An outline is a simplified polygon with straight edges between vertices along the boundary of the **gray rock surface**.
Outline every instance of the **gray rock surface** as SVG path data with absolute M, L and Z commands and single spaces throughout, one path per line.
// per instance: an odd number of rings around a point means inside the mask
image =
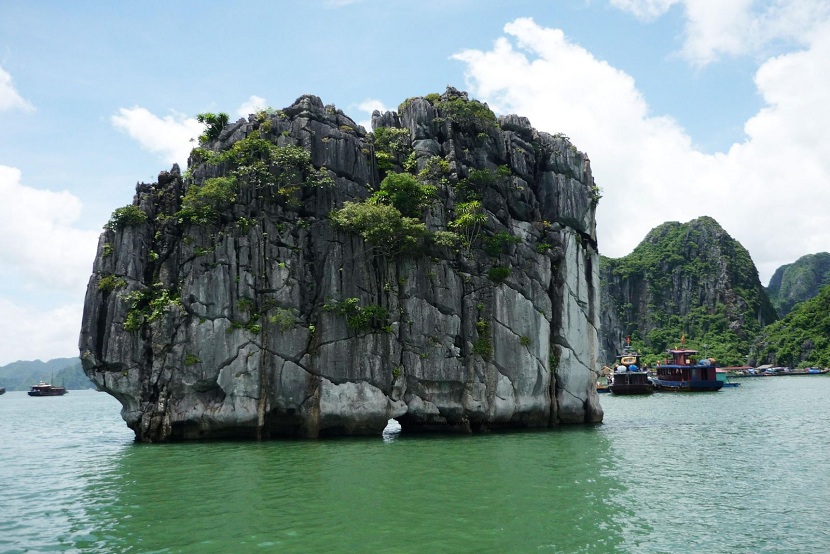
M 214 142 L 202 145 L 206 151 L 223 152 L 257 135 L 280 147 L 299 146 L 310 154 L 312 168 L 268 167 L 265 181 L 240 176 L 233 200 L 216 209 L 211 221 L 195 222 L 182 217 L 183 197 L 209 179 L 233 173 L 228 163 L 205 162 L 205 154 L 194 150 L 186 176 L 175 166 L 155 183 L 138 185 L 132 204 L 146 214 L 146 220 L 111 226 L 102 233 L 87 292 L 79 345 L 84 371 L 98 386 L 122 402 L 122 416 L 140 441 L 152 442 L 178 439 L 379 434 L 389 418 L 397 418 L 404 432 L 422 430 L 472 431 L 496 427 L 538 427 L 602 421 L 602 413 L 594 388 L 598 363 L 599 276 L 594 214 L 597 194 L 588 159 L 565 138 L 536 131 L 525 118 L 510 115 L 496 120 L 488 109 L 450 87 L 441 97 L 407 99 L 398 112 L 373 115 L 373 127 L 408 129 L 408 143 L 391 157 L 392 167 L 379 168 L 379 144 L 350 118 L 313 96 L 304 96 L 280 112 L 264 112 L 228 125 Z M 423 171 L 439 157 L 446 162 L 444 173 L 433 179 L 438 198 L 422 215 L 429 233 L 414 252 L 385 257 L 358 236 L 334 226 L 329 215 L 346 201 L 365 200 L 378 186 L 386 172 Z M 478 188 L 486 220 L 471 245 L 455 248 L 439 245 L 431 233 L 450 230 L 465 185 L 475 169 L 496 177 Z M 361 309 L 381 309 L 368 325 L 356 326 L 336 305 L 350 299 Z M 304 186 L 318 169 L 330 178 L 331 186 Z

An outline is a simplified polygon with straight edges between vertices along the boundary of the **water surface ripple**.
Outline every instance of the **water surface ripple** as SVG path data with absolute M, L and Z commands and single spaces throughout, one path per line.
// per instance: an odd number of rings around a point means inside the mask
M 492 552 L 731 552 L 830 552 L 830 533 L 821 521 L 830 508 L 830 476 L 822 469 L 830 455 L 826 429 L 830 376 L 747 379 L 740 388 L 696 395 L 663 393 L 647 397 L 603 397 L 605 424 L 540 432 L 443 437 L 410 437 L 254 443 L 238 442 L 138 445 L 120 418 L 118 403 L 106 394 L 75 390 L 60 398 L 31 398 L 17 391 L 0 396 L 0 551 L 5 552 Z

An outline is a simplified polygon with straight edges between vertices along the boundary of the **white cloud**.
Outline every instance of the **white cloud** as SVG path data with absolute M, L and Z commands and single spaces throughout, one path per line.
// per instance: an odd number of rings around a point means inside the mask
M 0 297 L 0 365 L 20 359 L 28 359 L 72 356 L 77 353 L 77 343 L 82 313 L 82 299 L 92 268 L 99 231 L 79 229 L 82 206 L 80 200 L 70 193 L 35 189 L 21 185 L 21 175 L 18 169 L 0 165 L 0 257 L 3 261 L 2 270 L 4 280 L 26 283 L 25 287 L 16 290 L 14 298 Z M 45 298 L 75 297 L 75 303 L 43 311 L 35 305 L 42 305 Z
M 26 187 L 20 183 L 20 170 L 0 165 L 0 255 L 7 273 L 12 269 L 27 282 L 37 281 L 47 287 L 82 294 L 91 271 L 99 230 L 83 230 L 77 226 L 81 219 L 82 203 L 77 197 L 66 191 L 56 192 Z
M 31 103 L 22 98 L 15 88 L 11 75 L 0 67 L 0 111 L 15 109 L 20 109 L 30 111 L 35 109 Z
M 114 127 L 128 133 L 130 137 L 138 141 L 142 148 L 161 157 L 167 163 L 177 163 L 184 168 L 193 145 L 190 140 L 197 138 L 204 131 L 204 125 L 200 124 L 195 118 L 188 118 L 182 114 L 176 113 L 161 118 L 155 115 L 148 110 L 139 106 L 129 108 L 120 108 L 118 114 L 112 116 L 111 121 Z
M 609 0 L 611 5 L 619 9 L 632 13 L 637 17 L 644 20 L 651 20 L 662 15 L 668 11 L 671 6 L 680 2 L 682 0 Z
M 5 298 L 0 297 L 0 312 L 3 316 L 0 320 L 0 366 L 20 360 L 49 359 L 78 356 L 78 340 L 83 308 L 82 304 L 65 305 L 46 311 L 38 311 Z
M 830 243 L 830 226 L 825 212 L 830 200 L 830 112 L 826 108 L 830 79 L 830 26 L 812 35 L 810 49 L 770 59 L 759 68 L 755 82 L 767 105 L 745 125 L 748 141 L 733 145 L 726 153 L 706 154 L 695 150 L 689 137 L 673 118 L 649 116 L 648 105 L 631 77 L 567 40 L 560 30 L 542 28 L 529 19 L 519 19 L 505 26 L 506 37 L 501 37 L 490 51 L 467 50 L 455 56 L 466 64 L 467 83 L 473 94 L 500 112 L 526 115 L 539 130 L 569 134 L 578 148 L 590 154 L 595 179 L 605 193 L 597 211 L 600 251 L 613 257 L 624 255 L 640 242 L 650 229 L 668 220 L 687 221 L 704 214 L 713 217 L 749 250 L 765 282 L 778 265 L 791 262 L 804 254 L 827 250 Z
M 248 100 L 239 107 L 236 113 L 241 117 L 246 118 L 251 114 L 253 114 L 267 107 L 266 99 L 258 96 L 252 95 Z
M 370 98 L 357 105 L 357 109 L 367 113 L 369 117 L 365 120 L 357 122 L 368 131 L 372 131 L 371 122 L 371 115 L 376 110 L 381 112 L 390 111 L 380 100 Z
M 830 13 L 830 4 L 825 0 L 728 0 L 610 0 L 611 5 L 647 21 L 663 15 L 672 5 L 679 4 L 683 6 L 686 21 L 684 42 L 680 53 L 693 64 L 701 66 L 714 62 L 722 56 L 736 56 L 760 53 L 771 44 L 781 40 L 804 45 L 808 44 L 810 35 L 822 26 Z

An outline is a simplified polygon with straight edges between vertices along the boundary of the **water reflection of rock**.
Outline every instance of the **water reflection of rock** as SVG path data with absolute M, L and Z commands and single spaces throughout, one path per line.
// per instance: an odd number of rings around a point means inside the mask
M 630 515 L 613 501 L 620 489 L 602 469 L 610 462 L 608 439 L 595 428 L 562 431 L 479 435 L 459 439 L 439 436 L 400 437 L 389 443 L 380 438 L 317 442 L 221 443 L 193 443 L 162 446 L 130 445 L 99 477 L 92 479 L 81 500 L 86 504 L 87 536 L 76 545 L 107 551 L 241 551 L 266 546 L 282 551 L 517 551 L 551 548 L 555 551 L 614 551 L 621 543 L 619 516 Z

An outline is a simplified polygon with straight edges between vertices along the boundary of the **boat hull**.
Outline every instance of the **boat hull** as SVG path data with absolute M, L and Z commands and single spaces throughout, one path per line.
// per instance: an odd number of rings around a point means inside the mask
M 654 390 L 654 385 L 650 384 L 627 384 L 623 385 L 611 385 L 609 388 L 611 393 L 617 395 L 631 395 L 652 394 Z
M 723 382 L 716 380 L 682 381 L 672 381 L 668 380 L 654 379 L 655 389 L 663 391 L 686 392 L 708 392 L 720 390 L 724 386 Z

